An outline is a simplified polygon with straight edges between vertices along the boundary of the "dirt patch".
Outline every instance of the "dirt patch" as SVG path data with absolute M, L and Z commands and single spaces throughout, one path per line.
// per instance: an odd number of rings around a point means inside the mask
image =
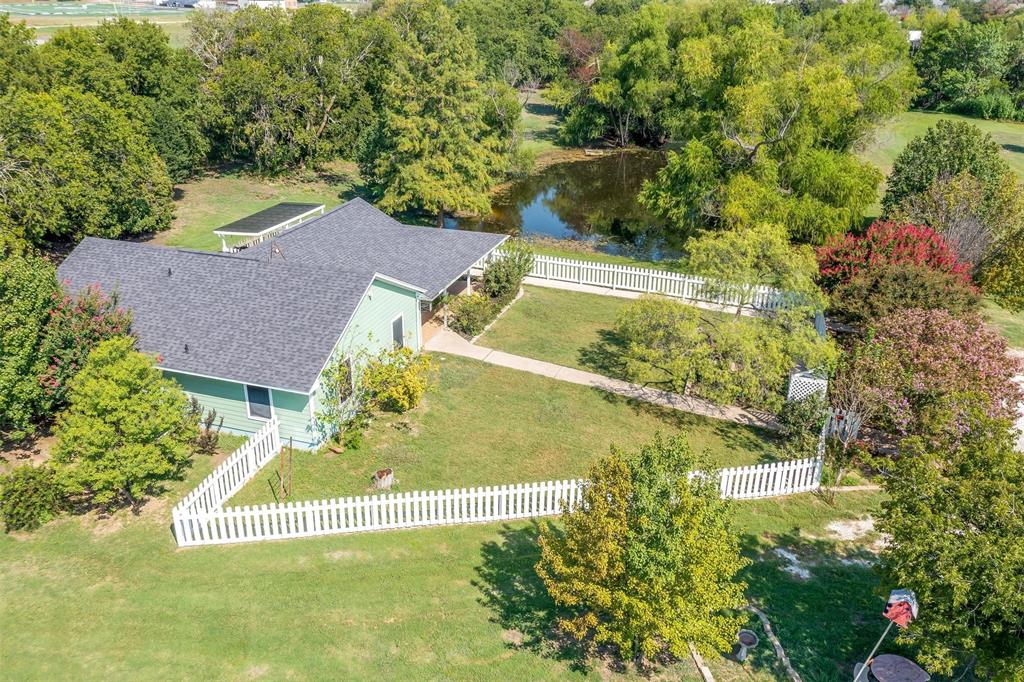
M 829 523 L 826 528 L 832 537 L 844 541 L 855 541 L 863 538 L 874 532 L 875 528 L 875 521 L 871 516 L 863 519 L 836 521 Z
M 371 560 L 372 557 L 370 553 L 362 551 L 340 550 L 326 553 L 325 557 L 332 561 L 358 561 L 363 562 Z
M 772 551 L 784 562 L 783 570 L 788 573 L 801 580 L 809 580 L 812 576 L 811 572 L 796 554 L 789 550 L 782 548 L 776 548 Z
M 5 473 L 18 466 L 26 464 L 37 466 L 49 460 L 52 450 L 56 443 L 56 437 L 48 432 L 16 446 L 8 446 L 0 450 L 0 473 Z
M 502 638 L 505 642 L 517 647 L 522 646 L 524 639 L 523 633 L 518 630 L 512 629 L 507 629 L 502 631 Z

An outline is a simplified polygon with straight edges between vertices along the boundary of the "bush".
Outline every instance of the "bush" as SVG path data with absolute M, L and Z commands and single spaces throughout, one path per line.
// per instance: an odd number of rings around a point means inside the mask
M 876 335 L 854 349 L 854 355 L 866 358 L 875 358 L 890 368 L 884 372 L 858 371 L 851 373 L 848 382 L 833 381 L 833 393 L 844 383 L 860 384 L 860 395 L 871 396 L 876 425 L 900 434 L 922 434 L 928 408 L 957 393 L 969 392 L 982 396 L 985 417 L 1014 420 L 1019 416 L 1017 404 L 1024 396 L 1012 378 L 1024 370 L 1024 363 L 1007 355 L 1007 343 L 997 332 L 991 331 L 978 315 L 966 315 L 958 319 L 945 310 L 925 310 L 911 309 L 898 312 L 879 320 L 876 325 Z M 852 405 L 839 405 L 854 409 L 870 419 L 864 410 Z
M 204 413 L 203 409 L 197 398 L 193 396 L 190 400 L 189 409 L 190 419 L 194 419 L 199 425 L 198 432 L 194 446 L 194 453 L 209 456 L 214 455 L 217 451 L 219 443 L 219 437 L 223 424 L 223 415 L 219 420 L 216 410 L 212 408 Z
M 879 221 L 875 221 L 861 237 L 850 234 L 832 240 L 817 251 L 819 274 L 823 288 L 830 291 L 851 280 L 861 272 L 890 264 L 897 265 L 916 265 L 948 273 L 966 282 L 970 281 L 971 264 L 960 262 L 956 253 L 943 237 L 927 226 Z
M 980 304 L 980 296 L 976 288 L 966 283 L 959 277 L 950 273 L 934 270 L 923 266 L 887 264 L 877 268 L 863 270 L 850 280 L 837 288 L 833 298 L 832 311 L 853 324 L 864 324 L 904 309 L 944 309 L 957 316 L 976 311 Z
M 403 413 L 418 405 L 430 382 L 430 374 L 436 369 L 433 362 L 426 354 L 415 354 L 408 348 L 403 347 L 386 350 L 369 360 L 359 376 L 360 387 L 367 409 Z
M 483 274 L 483 290 L 501 306 L 511 302 L 519 292 L 523 281 L 533 267 L 534 257 L 532 250 L 526 242 L 518 239 L 506 241 L 498 258 L 489 263 Z
M 799 400 L 787 400 L 778 414 L 778 420 L 781 427 L 780 434 L 784 439 L 786 452 L 792 459 L 811 457 L 816 454 L 821 431 L 825 420 L 827 403 L 824 397 L 814 394 Z
M 46 465 L 38 467 L 23 465 L 16 468 L 0 482 L 0 516 L 3 520 L 7 532 L 18 530 L 34 530 L 55 516 L 61 507 L 61 496 L 53 469 Z
M 449 327 L 458 333 L 466 337 L 471 338 L 480 334 L 497 313 L 496 305 L 491 299 L 484 295 L 477 293 L 455 297 L 449 305 Z
M 133 350 L 133 340 L 127 337 L 117 337 L 100 343 L 89 355 L 84 367 L 70 382 L 68 393 L 69 407 L 58 419 L 53 457 L 58 475 L 71 493 L 85 495 L 92 503 L 106 507 L 119 504 L 133 504 L 152 491 L 159 482 L 177 476 L 189 461 L 198 433 L 197 418 L 189 409 L 189 400 L 175 381 L 164 377 L 151 358 Z
M 107 298 L 96 286 L 90 286 L 76 295 L 54 294 L 54 306 L 45 330 L 45 338 L 41 351 L 42 357 L 47 366 L 39 377 L 47 402 L 46 409 L 52 412 L 58 411 L 66 405 L 67 382 L 80 369 L 89 353 L 99 342 L 114 337 L 128 334 L 131 322 L 131 314 L 118 306 L 116 294 Z

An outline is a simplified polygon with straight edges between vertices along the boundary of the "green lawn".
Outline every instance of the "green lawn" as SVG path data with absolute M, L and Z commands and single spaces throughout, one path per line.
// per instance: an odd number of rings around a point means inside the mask
M 992 301 L 985 299 L 983 313 L 985 317 L 1007 340 L 1010 346 L 1019 349 L 1024 349 L 1024 312 L 1013 313 L 999 306 Z
M 261 178 L 237 172 L 214 173 L 178 186 L 175 190 L 175 218 L 170 230 L 154 235 L 154 243 L 205 250 L 220 250 L 220 237 L 211 234 L 213 230 L 228 223 L 283 201 L 315 202 L 322 203 L 331 208 L 354 196 L 353 187 L 359 177 L 353 164 L 336 164 L 331 171 L 303 178 L 289 177 L 278 179 Z
M 1024 179 L 1024 123 L 1005 121 L 994 121 L 948 114 L 923 111 L 910 111 L 902 114 L 882 127 L 868 146 L 862 151 L 861 156 L 881 169 L 884 173 L 888 174 L 896 157 L 911 139 L 922 134 L 939 120 L 944 119 L 967 121 L 992 135 L 993 139 L 1001 146 L 1003 155 L 1017 173 Z
M 558 114 L 554 107 L 545 99 L 543 92 L 538 92 L 531 95 L 522 113 L 523 148 L 527 151 L 539 155 L 558 149 L 557 139 L 560 123 Z
M 479 340 L 480 345 L 523 356 L 611 376 L 618 376 L 619 372 L 615 365 L 616 339 L 613 331 L 617 315 L 631 300 L 621 298 L 542 287 L 526 286 L 522 297 L 505 312 Z M 725 313 L 702 310 L 701 315 L 732 317 Z
M 110 519 L 64 518 L 30 535 L 0 536 L 0 626 L 4 641 L 0 658 L 7 679 L 149 680 L 182 679 L 417 679 L 476 680 L 636 679 L 554 648 L 548 635 L 555 610 L 532 571 L 538 555 L 535 523 L 459 526 L 181 550 L 176 550 L 169 528 L 169 507 L 211 468 L 210 460 L 201 460 L 188 479 L 163 497 L 147 504 L 138 516 L 122 511 Z M 849 679 L 848 669 L 876 635 L 881 605 L 869 592 L 875 580 L 867 567 L 836 564 L 835 557 L 847 551 L 840 543 L 819 540 L 829 519 L 857 518 L 877 505 L 877 496 L 852 494 L 840 497 L 838 509 L 829 508 L 812 495 L 736 504 L 745 550 L 752 558 L 776 542 L 811 543 L 822 566 L 811 581 L 799 581 L 778 570 L 776 559 L 758 562 L 745 572 L 751 597 L 762 602 L 799 671 L 808 679 Z M 767 642 L 746 667 L 758 679 L 784 679 L 764 670 L 771 659 Z M 722 679 L 746 679 L 747 673 L 725 658 L 709 662 Z M 686 660 L 661 673 L 660 679 L 695 680 L 693 668 Z
M 762 430 L 635 402 L 593 389 L 462 358 L 435 353 L 440 369 L 437 387 L 428 394 L 423 405 L 406 415 L 378 419 L 371 427 L 362 448 L 341 453 L 295 451 L 292 460 L 292 495 L 289 499 L 318 499 L 369 493 L 370 476 L 379 468 L 392 467 L 398 481 L 397 490 L 426 490 L 571 478 L 585 475 L 588 466 L 615 444 L 627 447 L 652 437 L 658 431 L 668 434 L 685 432 L 696 451 L 705 451 L 716 466 L 731 466 L 776 460 L 780 455 L 775 442 Z M 274 502 L 279 463 L 276 459 L 230 501 L 234 505 Z

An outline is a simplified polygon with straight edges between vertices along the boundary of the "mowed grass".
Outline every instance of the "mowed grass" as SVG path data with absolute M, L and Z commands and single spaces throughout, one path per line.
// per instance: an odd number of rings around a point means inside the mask
M 5 635 L 0 660 L 7 679 L 146 680 L 185 679 L 418 679 L 477 680 L 639 679 L 601 662 L 587 662 L 553 646 L 550 631 L 556 611 L 532 569 L 538 557 L 537 528 L 549 521 L 445 527 L 181 550 L 176 550 L 170 530 L 170 507 L 211 469 L 212 460 L 200 459 L 187 479 L 144 507 L 138 517 L 123 511 L 104 521 L 91 516 L 59 519 L 33 534 L 0 535 L 0 629 Z M 754 558 L 779 541 L 812 542 L 822 567 L 809 582 L 794 579 L 769 557 L 744 572 L 750 597 L 762 603 L 799 671 L 808 679 L 848 679 L 852 662 L 870 646 L 881 605 L 869 592 L 875 581 L 868 567 L 836 564 L 846 549 L 824 538 L 829 520 L 858 518 L 877 506 L 878 496 L 857 493 L 840 496 L 834 509 L 808 494 L 783 499 L 737 503 L 737 523 L 747 555 Z M 766 641 L 746 668 L 759 679 L 783 679 L 766 668 L 773 662 Z M 745 679 L 747 674 L 729 659 L 709 661 L 721 679 Z M 696 680 L 692 664 L 685 660 L 662 672 L 660 679 Z
M 859 155 L 875 165 L 887 175 L 891 170 L 894 160 L 907 144 L 914 138 L 922 135 L 939 120 L 944 119 L 968 122 L 989 133 L 1000 147 L 1003 156 L 1018 175 L 1024 178 L 1024 123 L 1007 121 L 995 121 L 949 114 L 924 111 L 910 111 L 902 114 L 880 128 L 870 142 Z
M 616 357 L 618 342 L 614 329 L 618 314 L 632 301 L 623 298 L 534 286 L 524 286 L 524 295 L 509 308 L 478 341 L 479 345 L 579 369 L 617 377 L 619 373 Z M 717 317 L 733 317 L 726 313 L 701 310 L 702 315 Z
M 1011 347 L 1024 350 L 1024 312 L 1014 313 L 999 306 L 993 301 L 986 299 L 983 306 L 983 314 L 987 321 L 1003 335 Z
M 170 230 L 153 235 L 153 242 L 165 245 L 215 251 L 221 248 L 220 238 L 213 234 L 214 229 L 281 202 L 289 201 L 322 203 L 329 209 L 353 197 L 353 187 L 359 175 L 353 163 L 338 163 L 328 172 L 306 177 L 263 178 L 238 172 L 213 173 L 175 187 L 175 217 Z
M 292 456 L 292 500 L 319 499 L 370 493 L 371 474 L 384 467 L 394 468 L 398 490 L 428 490 L 584 477 L 590 464 L 608 452 L 611 445 L 631 448 L 660 432 L 666 435 L 684 433 L 695 451 L 706 452 L 713 466 L 731 466 L 776 460 L 781 456 L 775 440 L 763 430 L 640 403 L 594 389 L 454 356 L 433 354 L 440 368 L 436 388 L 426 395 L 423 405 L 404 415 L 379 418 L 370 426 L 363 446 L 343 453 L 295 451 Z M 276 459 L 230 501 L 231 505 L 275 502 L 280 461 Z
M 559 148 L 557 141 L 558 134 L 561 123 L 556 109 L 545 99 L 543 91 L 532 94 L 522 112 L 521 119 L 523 138 L 523 150 L 538 155 L 553 151 Z

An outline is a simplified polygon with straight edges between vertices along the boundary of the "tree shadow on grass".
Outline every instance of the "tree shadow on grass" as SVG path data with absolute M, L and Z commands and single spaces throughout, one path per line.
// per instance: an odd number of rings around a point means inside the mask
M 612 329 L 603 329 L 598 331 L 599 340 L 579 349 L 577 358 L 580 365 L 590 371 L 612 378 L 625 380 L 625 364 L 622 358 L 624 344 L 621 338 Z
M 478 602 L 493 612 L 492 620 L 505 630 L 506 643 L 509 648 L 528 651 L 541 656 L 568 663 L 571 670 L 584 673 L 592 668 L 584 646 L 567 637 L 561 636 L 556 627 L 557 608 L 534 569 L 540 558 L 539 536 L 542 523 L 534 521 L 526 527 L 503 526 L 499 533 L 500 541 L 484 543 L 481 550 L 482 564 L 476 568 L 478 577 L 472 584 L 482 592 Z M 545 526 L 555 532 L 560 532 L 550 521 Z
M 798 672 L 807 680 L 850 680 L 854 664 L 867 654 L 886 624 L 881 615 L 885 600 L 876 593 L 879 582 L 874 566 L 874 555 L 864 548 L 802 536 L 798 527 L 783 534 L 759 537 L 747 534 L 741 538 L 743 554 L 753 560 L 739 575 L 747 584 L 747 595 L 770 619 L 772 628 Z M 882 651 L 899 651 L 890 638 Z M 797 558 L 792 560 L 773 551 L 777 547 Z M 796 568 L 810 573 L 802 577 L 795 573 Z M 761 645 L 771 647 L 768 641 Z

